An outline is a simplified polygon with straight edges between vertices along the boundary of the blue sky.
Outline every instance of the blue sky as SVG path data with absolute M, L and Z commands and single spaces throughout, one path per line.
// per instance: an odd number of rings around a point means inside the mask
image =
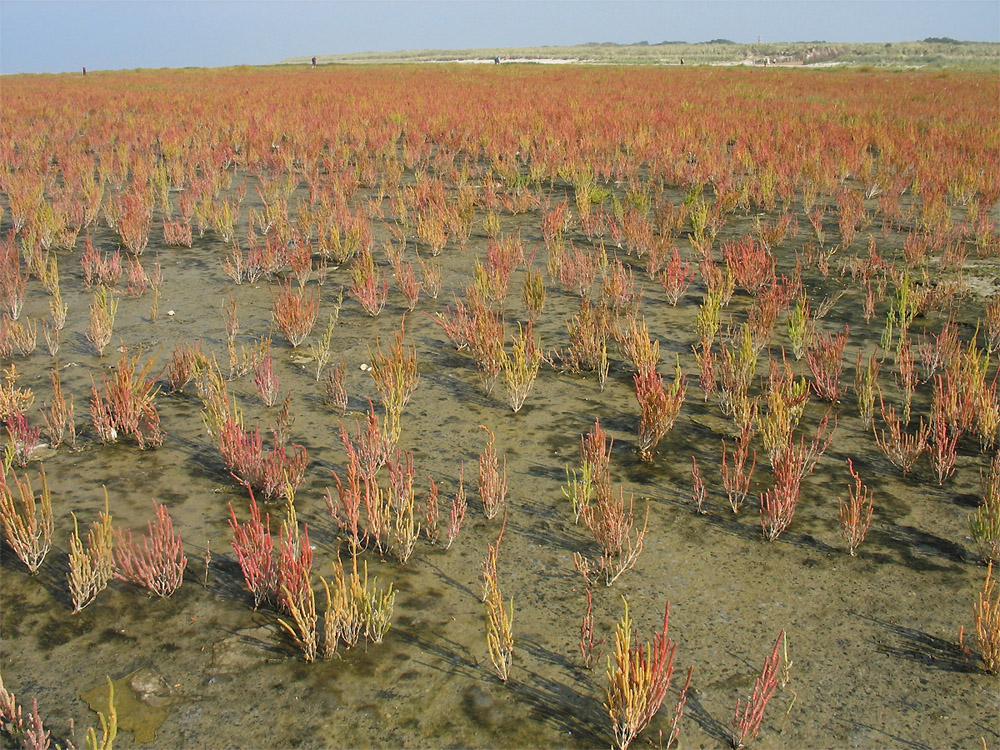
M 217 66 L 276 62 L 287 57 L 378 50 L 553 45 L 589 42 L 702 41 L 724 37 L 738 42 L 769 41 L 904 41 L 936 36 L 979 41 L 1000 41 L 1000 2 L 996 0 L 706 0 L 543 0 L 539 2 L 503 0 L 288 0 L 284 2 L 253 0 L 0 0 L 0 73 L 65 71 L 151 67 Z

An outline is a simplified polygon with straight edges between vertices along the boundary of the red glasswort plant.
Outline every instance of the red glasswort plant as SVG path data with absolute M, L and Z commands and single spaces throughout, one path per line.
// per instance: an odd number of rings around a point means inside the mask
M 131 358 L 124 348 L 112 377 L 102 373 L 103 386 L 99 391 L 92 380 L 90 410 L 94 426 L 100 440 L 105 443 L 114 443 L 122 434 L 134 437 L 140 448 L 160 447 L 164 436 L 159 424 L 159 416 L 154 401 L 159 389 L 154 378 L 148 376 L 155 360 L 150 359 L 140 369 L 139 364 L 140 353 Z
M 319 287 L 314 288 L 311 294 L 304 288 L 294 289 L 289 279 L 283 284 L 279 284 L 279 293 L 273 297 L 273 318 L 287 340 L 294 348 L 299 346 L 311 332 L 317 320 L 320 303 Z
M 227 468 L 239 482 L 262 491 L 266 499 L 285 498 L 289 487 L 294 491 L 303 480 L 308 462 L 308 453 L 302 445 L 291 444 L 291 455 L 286 447 L 275 442 L 271 450 L 265 452 L 259 429 L 246 430 L 237 418 L 230 414 L 225 416 L 218 430 L 219 448 Z
M 815 333 L 805 351 L 806 361 L 813 377 L 812 386 L 818 397 L 826 401 L 835 402 L 840 394 L 839 380 L 843 367 L 843 353 L 848 337 L 849 330 L 846 324 L 841 334 Z
M 233 533 L 232 545 L 248 588 L 253 596 L 255 610 L 264 602 L 274 603 L 276 599 L 278 581 L 273 539 L 270 531 L 269 514 L 265 514 L 263 520 L 251 489 L 250 492 L 250 519 L 241 524 L 237 519 L 231 503 L 228 505 L 230 512 L 229 523 Z
M 587 600 L 587 608 L 581 623 L 580 632 L 579 648 L 584 668 L 590 670 L 600 658 L 600 647 L 605 640 L 595 641 L 594 632 L 593 603 L 591 590 L 588 586 L 586 590 Z
M 274 371 L 270 347 L 269 345 L 264 356 L 254 369 L 254 386 L 265 405 L 269 408 L 275 404 L 278 398 L 279 380 Z
M 655 367 L 647 366 L 633 376 L 640 413 L 638 436 L 638 450 L 640 459 L 646 462 L 652 461 L 652 452 L 665 434 L 673 427 L 674 422 L 682 407 L 686 392 L 686 376 L 681 373 L 679 362 L 675 368 L 675 377 L 669 388 L 664 386 L 663 378 L 656 372 Z
M 459 484 L 458 488 L 452 499 L 450 506 L 446 530 L 446 541 L 445 548 L 449 549 L 460 531 L 467 509 L 467 500 L 464 488 L 464 463 L 460 464 Z
M 761 674 L 757 677 L 752 691 L 745 703 L 741 700 L 737 701 L 733 722 L 733 732 L 731 738 L 732 747 L 738 750 L 745 747 L 757 737 L 763 719 L 764 711 L 778 686 L 778 674 L 782 659 L 779 650 L 786 632 L 782 630 L 779 634 L 771 654 L 765 661 Z
M 388 294 L 388 283 L 383 272 L 376 268 L 372 254 L 369 250 L 363 250 L 356 257 L 351 266 L 351 283 L 349 290 L 368 315 L 375 317 L 383 310 Z
M 851 477 L 854 483 L 849 488 L 849 497 L 846 502 L 838 498 L 841 534 L 848 546 L 849 555 L 855 556 L 857 548 L 863 541 L 870 525 L 873 510 L 872 503 L 872 497 L 870 489 L 863 485 L 860 477 L 855 470 L 851 459 L 848 459 L 848 466 Z
M 706 491 L 704 483 L 700 475 L 695 456 L 692 456 L 692 498 L 698 513 L 706 513 L 707 511 L 703 510 L 703 506 L 706 496 Z
M 155 519 L 148 523 L 148 535 L 143 535 L 140 543 L 133 542 L 130 530 L 115 529 L 114 553 L 117 577 L 144 587 L 159 597 L 169 597 L 182 583 L 187 562 L 180 533 L 174 535 L 172 521 L 165 506 L 153 500 Z
M 694 278 L 695 273 L 689 262 L 682 260 L 676 247 L 673 247 L 671 254 L 664 267 L 658 275 L 657 279 L 665 291 L 667 300 L 672 306 L 676 306 L 680 298 L 687 289 Z
M 489 519 L 493 518 L 505 507 L 507 490 L 506 467 L 506 460 L 504 456 L 502 470 L 499 456 L 494 446 L 495 434 L 483 425 L 479 427 L 488 433 L 487 445 L 479 458 L 479 493 L 483 504 L 485 516 Z
M 662 628 L 654 632 L 651 643 L 632 643 L 639 638 L 632 626 L 627 601 L 623 596 L 624 613 L 615 633 L 614 661 L 608 660 L 608 681 L 605 703 L 612 724 L 616 745 L 621 750 L 626 750 L 658 712 L 669 691 L 673 675 L 677 644 L 668 636 L 670 602 L 665 607 Z M 679 716 L 675 716 L 668 747 L 675 737 Z M 691 671 L 678 705 L 682 712 Z
M 725 440 L 722 441 L 723 451 L 721 473 L 723 486 L 727 493 L 730 504 L 734 513 L 738 513 L 749 494 L 749 488 L 756 462 L 756 450 L 752 450 L 752 456 L 750 456 L 750 446 L 751 430 L 744 428 L 740 432 L 732 458 L 731 463 L 727 463 L 727 448 Z M 747 469 L 748 458 L 751 463 Z
M 887 411 L 884 402 L 880 399 L 880 406 L 883 420 L 888 430 L 888 435 L 885 430 L 875 434 L 876 443 L 894 465 L 902 469 L 904 475 L 909 473 L 912 469 L 920 455 L 927 449 L 930 431 L 921 416 L 917 430 L 913 433 L 906 432 L 905 423 L 896 415 L 894 406 L 890 404 Z
M 637 529 L 634 516 L 634 499 L 631 494 L 626 505 L 623 488 L 619 488 L 617 496 L 611 491 L 605 496 L 597 496 L 592 503 L 584 507 L 581 517 L 598 544 L 602 552 L 597 568 L 580 553 L 574 553 L 574 565 L 590 585 L 603 574 L 606 586 L 611 586 L 620 575 L 634 566 L 643 548 L 648 525 L 649 509 L 647 504 L 643 528 Z
M 13 457 L 20 467 L 26 466 L 31 456 L 39 445 L 42 428 L 30 426 L 22 410 L 15 410 L 7 417 L 5 426 L 9 442 L 13 449 Z

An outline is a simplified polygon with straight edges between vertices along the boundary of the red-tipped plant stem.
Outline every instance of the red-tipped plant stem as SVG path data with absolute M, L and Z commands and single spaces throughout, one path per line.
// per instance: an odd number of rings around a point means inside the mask
M 796 509 L 806 458 L 803 440 L 797 445 L 791 440 L 784 449 L 778 452 L 773 466 L 774 486 L 760 495 L 760 520 L 764 537 L 769 541 L 773 541 L 790 525 Z
M 279 551 L 276 559 L 277 577 L 277 601 L 279 609 L 291 615 L 294 607 L 301 608 L 311 594 L 310 578 L 313 559 L 313 549 L 309 542 L 308 527 L 304 525 L 301 536 L 296 526 L 283 523 L 279 536 Z
M 273 318 L 287 340 L 294 348 L 299 346 L 311 332 L 317 320 L 320 304 L 320 292 L 317 286 L 311 294 L 304 288 L 294 289 L 290 279 L 283 284 L 279 284 L 279 293 L 273 296 Z
M 336 483 L 340 505 L 335 505 L 329 489 L 325 491 L 324 498 L 329 512 L 340 529 L 347 532 L 352 551 L 359 550 L 362 546 L 363 531 L 360 524 L 360 518 L 363 501 L 362 491 L 365 479 L 361 470 L 357 452 L 347 439 L 344 443 L 347 453 L 346 486 L 335 471 L 330 471 Z M 344 436 L 342 431 L 342 441 Z
M 168 597 L 180 587 L 187 562 L 180 533 L 174 535 L 172 520 L 165 506 L 152 500 L 155 518 L 148 523 L 148 535 L 143 535 L 140 543 L 133 543 L 131 530 L 115 529 L 114 553 L 117 577 L 144 587 L 159 597 Z
M 665 434 L 671 429 L 683 403 L 686 391 L 686 376 L 681 374 L 679 363 L 675 369 L 674 381 L 669 388 L 665 387 L 662 377 L 656 372 L 655 367 L 647 366 L 633 376 L 640 413 L 638 436 L 638 450 L 640 459 L 646 462 L 652 461 L 652 452 Z
M 417 279 L 415 271 L 412 263 L 400 261 L 393 265 L 395 282 L 406 303 L 407 310 L 411 311 L 415 308 L 418 301 L 422 285 Z
M 843 366 L 843 353 L 849 334 L 849 329 L 846 325 L 841 333 L 836 335 L 816 332 L 805 352 L 807 364 L 813 377 L 812 388 L 819 398 L 834 403 L 840 395 L 839 381 Z
M 767 283 L 774 280 L 774 259 L 764 243 L 756 241 L 751 235 L 745 235 L 739 239 L 723 244 L 722 250 L 728 270 L 733 276 L 735 283 L 752 294 L 759 292 Z
M 757 737 L 763 718 L 765 708 L 772 697 L 778 685 L 778 674 L 781 661 L 780 646 L 786 632 L 782 630 L 779 634 L 771 654 L 765 661 L 761 672 L 756 679 L 753 689 L 745 703 L 741 700 L 737 701 L 733 722 L 732 746 L 738 750 L 745 747 Z
M 308 462 L 308 453 L 302 445 L 291 444 L 291 456 L 285 446 L 278 445 L 276 440 L 270 451 L 265 452 L 259 429 L 246 430 L 232 415 L 227 415 L 219 429 L 219 448 L 228 469 L 241 484 L 247 484 L 262 491 L 266 499 L 285 498 L 289 487 L 294 491 L 303 480 Z
M 607 358 L 607 345 L 609 334 L 609 327 L 606 312 L 584 298 L 581 302 L 579 313 L 566 322 L 570 343 L 568 349 L 558 355 L 567 369 L 573 372 L 588 371 L 598 372 L 599 376 L 605 376 L 606 372 L 602 374 Z
M 341 362 L 331 368 L 323 378 L 324 395 L 326 402 L 339 409 L 342 413 L 346 412 L 349 401 L 345 387 L 346 367 L 346 363 L 342 358 Z
M 376 267 L 370 250 L 364 249 L 356 257 L 351 266 L 351 284 L 348 291 L 359 303 L 367 314 L 373 317 L 377 316 L 383 309 L 388 295 L 388 283 L 383 272 Z
M 974 606 L 974 615 L 977 638 L 984 669 L 988 674 L 1000 674 L 1000 594 L 995 594 L 996 581 L 992 577 L 992 560 L 988 565 L 983 590 L 978 593 L 976 602 Z
M 478 375 L 487 395 L 491 393 L 502 370 L 505 356 L 503 345 L 505 336 L 503 319 L 500 314 L 482 305 L 476 305 L 473 309 L 468 331 L 470 348 L 474 357 Z
M 502 468 L 499 456 L 494 446 L 495 438 L 494 433 L 484 426 L 480 425 L 481 429 L 485 430 L 489 436 L 483 452 L 479 457 L 479 492 L 487 519 L 492 519 L 503 509 L 506 503 L 507 486 L 506 471 L 506 460 L 504 456 Z
M 648 525 L 649 509 L 647 505 L 642 529 L 636 528 L 634 513 L 634 499 L 631 493 L 627 505 L 624 499 L 624 491 L 620 487 L 618 494 L 609 493 L 607 497 L 598 497 L 582 512 L 581 517 L 601 549 L 602 554 L 597 569 L 580 553 L 574 553 L 574 565 L 590 584 L 602 574 L 607 586 L 611 586 L 620 575 L 634 566 L 643 548 Z
M 502 365 L 505 383 L 507 387 L 509 403 L 514 413 L 520 411 L 537 377 L 543 358 L 543 354 L 534 337 L 532 324 L 523 327 L 518 323 L 518 333 L 513 336 L 510 356 L 503 352 Z
M 439 525 L 440 521 L 439 490 L 432 476 L 428 476 L 429 489 L 424 499 L 423 510 L 422 514 L 424 519 L 423 529 L 428 540 L 433 544 L 437 542 L 440 532 Z
M 689 262 L 682 260 L 676 247 L 673 247 L 671 254 L 664 268 L 657 274 L 657 279 L 663 288 L 668 301 L 672 306 L 676 306 L 679 300 L 694 279 L 695 273 Z
M 950 429 L 948 425 L 943 404 L 938 398 L 934 398 L 932 408 L 930 437 L 928 449 L 931 465 L 940 486 L 943 486 L 945 480 L 954 474 L 957 457 L 957 444 L 962 435 L 958 428 Z
M 900 468 L 906 476 L 912 469 L 920 455 L 927 449 L 930 431 L 921 416 L 916 432 L 910 433 L 905 431 L 905 423 L 896 416 L 895 408 L 890 404 L 887 411 L 884 403 L 880 397 L 880 405 L 883 421 L 888 429 L 888 436 L 885 430 L 875 434 L 876 443 L 894 465 Z
M 449 515 L 446 531 L 446 541 L 445 548 L 449 549 L 460 531 L 467 509 L 467 500 L 464 485 L 464 461 L 460 465 L 459 486 L 450 504 Z
M 100 392 L 92 381 L 90 409 L 94 425 L 102 442 L 115 442 L 120 435 L 132 435 L 141 449 L 160 447 L 164 436 L 159 426 L 159 415 L 154 401 L 159 389 L 154 378 L 148 376 L 154 360 L 149 359 L 143 367 L 139 368 L 140 353 L 131 358 L 124 349 L 112 377 L 102 374 L 103 387 Z
M 870 526 L 873 511 L 871 490 L 863 485 L 860 477 L 854 468 L 852 459 L 848 459 L 847 463 L 853 484 L 849 486 L 849 496 L 846 502 L 838 498 L 841 534 L 848 546 L 849 555 L 855 556 L 857 548 L 863 541 Z
M 279 393 L 279 379 L 274 371 L 273 360 L 269 344 L 264 356 L 254 369 L 254 387 L 264 403 L 269 409 L 276 403 Z
M 352 440 L 341 423 L 340 428 L 340 438 L 350 456 L 352 451 L 357 451 L 357 461 L 363 478 L 372 480 L 388 459 L 390 448 L 387 436 L 384 434 L 374 409 L 373 403 L 369 399 L 369 409 L 365 416 L 364 427 L 358 422 L 354 442 Z
M 911 349 L 909 337 L 901 334 L 897 351 L 897 371 L 895 377 L 900 387 L 903 396 L 902 421 L 909 424 L 910 420 L 912 398 L 919 381 Z
M 611 494 L 610 465 L 610 455 L 615 441 L 603 430 L 598 417 L 595 421 L 594 427 L 587 433 L 581 436 L 581 459 L 584 467 L 589 467 L 590 479 L 596 496 L 604 497 Z
M 431 318 L 433 322 L 439 325 L 458 350 L 469 349 L 474 335 L 472 330 L 473 322 L 473 313 L 462 300 L 456 299 L 454 311 L 450 306 L 446 307 L 444 313 L 438 312 Z
M 706 488 L 700 475 L 695 456 L 692 456 L 692 499 L 698 513 L 703 514 L 707 512 L 703 509 L 703 505 L 706 498 Z
M 242 524 L 238 522 L 231 503 L 229 504 L 230 516 L 229 523 L 233 533 L 232 545 L 248 588 L 253 596 L 255 610 L 264 602 L 275 603 L 278 585 L 277 568 L 274 551 L 274 542 L 270 531 L 269 514 L 265 513 L 263 520 L 251 489 L 248 487 L 250 498 L 250 520 Z
M 13 475 L 13 483 L 18 495 L 17 501 L 5 475 L 0 472 L 0 521 L 8 544 L 27 567 L 31 575 L 35 575 L 50 548 L 54 524 L 50 494 L 43 465 L 39 469 L 41 487 L 37 500 L 31 485 L 30 477 L 25 473 L 23 481 Z
M 688 694 L 693 674 L 693 666 L 689 666 L 685 682 L 678 695 L 678 700 L 674 707 L 669 734 L 664 750 L 669 750 L 678 739 L 680 732 L 680 722 L 684 714 Z
M 716 390 L 715 366 L 715 356 L 712 347 L 712 342 L 708 339 L 703 339 L 699 345 L 693 347 L 694 354 L 699 366 L 699 383 L 704 395 L 704 401 L 707 402 L 710 396 Z
M 580 631 L 579 648 L 581 654 L 583 667 L 588 670 L 593 668 L 594 664 L 600 659 L 600 646 L 606 641 L 602 640 L 595 641 L 594 632 L 593 603 L 591 589 L 586 587 L 587 608 L 581 623 Z
M 22 467 L 26 466 L 30 458 L 40 443 L 41 427 L 32 427 L 28 422 L 26 417 L 22 411 L 16 409 L 6 418 L 6 430 L 10 444 L 14 447 L 14 458 L 18 465 Z
M 386 504 L 391 513 L 391 528 L 393 553 L 402 565 L 407 562 L 412 553 L 419 535 L 420 529 L 419 523 L 416 519 L 416 497 L 413 487 L 415 473 L 412 453 L 396 450 L 394 457 L 387 462 L 389 473 L 389 481 Z
M 638 643 L 638 633 L 633 629 L 626 600 L 624 617 L 617 627 L 613 662 L 608 660 L 608 685 L 605 703 L 613 726 L 616 744 L 620 750 L 627 750 L 631 743 L 653 719 L 668 694 L 672 679 L 677 645 L 668 635 L 670 605 L 666 603 L 662 628 L 654 632 L 651 643 Z
M 750 454 L 751 450 L 749 445 L 751 436 L 751 430 L 744 428 L 740 432 L 732 458 L 731 466 L 727 461 L 727 448 L 725 440 L 721 441 L 723 448 L 721 473 L 723 486 L 727 493 L 730 504 L 734 514 L 738 513 L 749 494 L 749 489 L 752 477 L 756 464 L 756 451 L 752 450 L 752 458 Z M 748 469 L 747 465 L 747 459 L 751 461 Z

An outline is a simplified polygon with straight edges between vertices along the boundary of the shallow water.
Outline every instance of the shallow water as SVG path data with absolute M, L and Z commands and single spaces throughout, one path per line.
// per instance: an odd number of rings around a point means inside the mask
M 645 290 L 641 310 L 661 347 L 661 372 L 668 372 L 676 352 L 689 379 L 687 403 L 649 465 L 638 461 L 635 450 L 638 415 L 630 371 L 612 346 L 610 375 L 603 391 L 593 374 L 570 374 L 545 366 L 520 413 L 511 413 L 499 382 L 493 396 L 484 396 L 469 355 L 457 352 L 430 317 L 461 293 L 486 246 L 479 216 L 468 253 L 449 245 L 442 256 L 444 288 L 438 300 L 423 298 L 406 319 L 407 340 L 416 345 L 422 381 L 404 412 L 400 447 L 413 452 L 421 492 L 430 474 L 450 498 L 463 460 L 471 509 L 450 551 L 421 541 L 407 566 L 366 551 L 370 573 L 398 590 L 391 628 L 382 644 L 359 645 L 329 661 L 306 665 L 270 609 L 254 610 L 230 546 L 227 503 L 245 515 L 245 491 L 230 478 L 204 427 L 194 387 L 156 397 L 166 439 L 159 450 L 97 443 L 87 413 L 90 381 L 119 358 L 112 346 L 99 360 L 84 337 L 88 301 L 75 254 L 59 257 L 70 315 L 57 361 L 42 350 L 16 361 L 20 385 L 35 389 L 37 406 L 49 398 L 48 369 L 57 363 L 76 405 L 78 446 L 44 458 L 57 518 L 55 545 L 38 575 L 31 578 L 7 546 L 0 552 L 3 682 L 25 702 L 37 696 L 40 712 L 57 735 L 97 723 L 82 695 L 118 679 L 132 705 L 123 705 L 118 748 L 138 744 L 128 721 L 150 726 L 149 705 L 166 714 L 147 747 L 595 747 L 612 743 L 604 700 L 605 663 L 583 670 L 577 646 L 586 585 L 571 563 L 574 551 L 594 556 L 597 548 L 561 493 L 566 467 L 579 465 L 579 438 L 597 419 L 614 438 L 611 479 L 635 495 L 637 516 L 649 509 L 649 535 L 636 565 L 612 586 L 593 589 L 597 637 L 611 640 L 626 596 L 640 637 L 647 638 L 670 601 L 670 635 L 678 642 L 676 690 L 688 665 L 695 668 L 680 747 L 726 746 L 736 699 L 746 697 L 780 629 L 787 632 L 792 681 L 769 705 L 757 747 L 975 747 L 997 743 L 997 681 L 978 672 L 957 646 L 958 627 L 972 628 L 972 604 L 984 576 L 967 530 L 986 459 L 971 442 L 962 444 L 957 475 L 938 489 L 925 463 L 904 479 L 861 427 L 852 394 L 840 402 L 837 439 L 804 485 L 794 523 L 775 543 L 762 542 L 754 500 L 735 516 L 719 486 L 720 439 L 732 437 L 715 398 L 703 402 L 690 345 L 703 287 L 697 282 L 674 309 L 637 263 L 634 274 Z M 346 358 L 350 414 L 344 418 L 323 403 L 322 388 L 276 331 L 272 350 L 283 393 L 292 393 L 293 439 L 309 450 L 310 471 L 296 494 L 296 512 L 315 546 L 314 574 L 327 576 L 340 539 L 321 496 L 346 458 L 336 433 L 377 396 L 371 377 L 360 369 L 376 339 L 387 342 L 405 310 L 394 289 L 385 312 L 373 319 L 346 299 L 333 338 L 333 359 Z M 176 342 L 197 340 L 226 360 L 222 307 L 229 288 L 238 301 L 242 343 L 269 331 L 271 300 L 267 283 L 234 287 L 218 267 L 226 246 L 207 235 L 187 250 L 150 246 L 142 261 L 158 256 L 166 275 L 156 321 L 150 320 L 150 297 L 121 301 L 113 338 L 164 363 Z M 72 511 L 87 526 L 102 505 L 106 486 L 115 524 L 139 533 L 152 516 L 151 497 L 167 505 L 190 558 L 184 584 L 170 599 L 158 600 L 116 581 L 82 612 L 73 616 L 64 580 Z M 501 588 L 514 602 L 515 656 L 510 681 L 499 682 L 487 657 L 479 567 L 501 519 L 486 520 L 475 492 L 475 462 L 486 441 L 479 424 L 489 426 L 507 463 L 510 508 L 498 564 Z M 837 498 L 847 494 L 847 456 L 874 492 L 875 521 L 856 558 L 847 556 L 837 525 Z M 847 361 L 877 343 L 882 321 L 864 324 L 856 290 L 840 300 L 822 326 L 831 331 L 850 323 Z M 546 308 L 536 330 L 546 351 L 567 346 L 565 319 L 576 312 L 579 300 L 548 279 Z M 249 424 L 264 424 L 276 411 L 263 408 L 248 377 L 230 384 Z M 526 248 L 541 246 L 538 211 L 503 219 L 503 233 L 520 231 Z M 690 457 L 695 454 L 710 493 L 702 516 L 690 503 Z M 842 283 L 806 269 L 807 288 L 817 301 Z M 319 321 L 332 311 L 334 289 L 348 280 L 346 268 L 330 272 Z M 640 741 L 658 743 L 658 731 L 668 732 L 673 695 Z M 801 237 L 778 248 L 779 270 L 790 273 Z M 519 269 L 512 283 L 507 325 L 521 314 Z M 33 286 L 26 315 L 45 315 L 45 295 Z M 964 306 L 963 336 L 983 307 L 975 296 Z M 733 218 L 719 241 L 750 231 L 749 219 Z M 138 672 L 158 688 L 146 694 L 124 679 Z M 738 323 L 749 300 L 737 292 L 729 311 Z M 759 464 L 752 491 L 769 487 L 770 470 Z M 92 237 L 103 250 L 113 249 L 113 235 L 99 230 Z M 915 324 L 937 330 L 943 319 L 933 312 Z M 803 423 L 814 426 L 823 409 L 813 402 Z M 879 241 L 883 255 L 899 248 L 901 237 Z M 896 393 L 886 366 L 881 377 L 887 393 Z M 928 386 L 921 387 L 917 409 L 926 411 Z M 785 344 L 782 316 L 772 346 Z

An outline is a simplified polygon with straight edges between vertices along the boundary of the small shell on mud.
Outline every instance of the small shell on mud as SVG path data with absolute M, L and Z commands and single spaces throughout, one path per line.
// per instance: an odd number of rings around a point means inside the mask
M 173 310 L 168 310 L 166 314 L 166 315 L 171 317 L 176 315 L 175 311 Z
M 372 369 L 370 365 L 366 363 L 362 363 L 360 366 L 360 370 L 366 372 Z

